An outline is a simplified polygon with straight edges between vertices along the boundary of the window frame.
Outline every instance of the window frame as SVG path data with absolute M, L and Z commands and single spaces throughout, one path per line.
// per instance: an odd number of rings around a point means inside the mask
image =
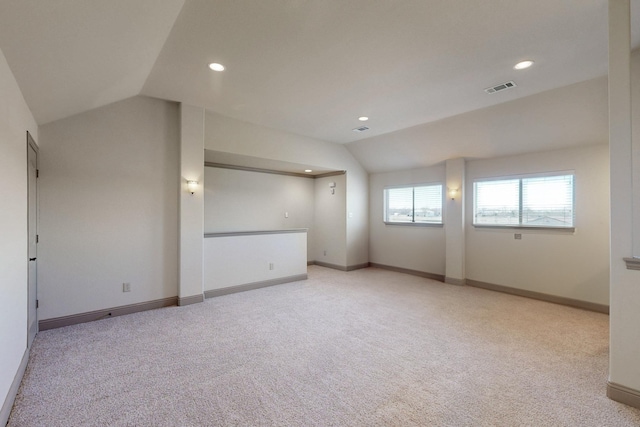
M 479 178 L 473 179 L 472 183 L 473 189 L 472 216 L 472 226 L 476 228 L 520 229 L 537 230 L 547 230 L 566 231 L 571 232 L 575 231 L 576 219 L 576 175 L 574 170 L 566 170 L 564 171 L 558 171 L 493 177 Z M 572 175 L 572 192 L 571 196 L 572 216 L 572 226 L 557 226 L 545 225 L 539 226 L 527 224 L 522 225 L 524 200 L 523 199 L 523 180 L 538 178 L 553 177 L 560 177 Z M 518 209 L 518 224 L 476 224 L 477 198 L 477 193 L 476 184 L 480 182 L 509 181 L 512 180 L 519 180 Z
M 384 187 L 383 192 L 383 222 L 385 225 L 419 227 L 444 227 L 444 209 L 445 205 L 444 201 L 445 197 L 444 184 L 441 182 L 427 182 L 429 183 L 408 184 L 388 186 Z M 441 196 L 440 199 L 440 222 L 415 222 L 415 189 L 420 187 L 440 187 Z M 413 190 L 412 197 L 412 206 L 413 220 L 410 222 L 398 222 L 389 220 L 388 203 L 388 190 L 399 189 L 406 189 L 409 188 Z

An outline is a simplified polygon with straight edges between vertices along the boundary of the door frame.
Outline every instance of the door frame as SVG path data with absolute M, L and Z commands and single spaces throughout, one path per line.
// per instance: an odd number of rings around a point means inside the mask
M 29 349 L 38 331 L 38 295 L 37 254 L 39 211 L 38 182 L 39 164 L 39 147 L 28 130 L 26 136 L 27 142 L 26 146 L 27 156 L 27 250 L 28 265 L 27 272 L 27 346 Z M 32 206 L 30 194 L 31 188 L 30 184 L 31 176 L 29 172 L 31 149 L 35 154 L 36 172 L 35 191 L 36 193 L 34 202 L 35 206 Z M 35 209 L 35 233 L 36 239 L 35 246 L 36 250 L 35 258 L 32 262 L 29 258 L 33 255 L 29 252 L 31 243 L 29 240 L 31 235 L 31 209 Z M 31 292 L 31 262 L 35 263 L 34 271 L 35 277 L 35 289 Z M 33 328 L 30 322 L 31 315 L 35 316 Z

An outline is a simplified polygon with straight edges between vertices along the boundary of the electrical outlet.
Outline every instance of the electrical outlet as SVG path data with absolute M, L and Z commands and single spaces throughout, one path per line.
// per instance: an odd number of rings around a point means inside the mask
M 323 253 L 324 253 L 324 256 L 328 255 L 327 254 L 327 252 L 325 249 Z
M 130 292 L 131 290 L 131 284 L 129 282 L 125 282 L 124 284 L 123 282 L 123 292 Z
M 522 234 L 518 233 L 514 234 L 514 239 L 519 240 L 523 239 L 522 238 Z
M 274 263 L 269 263 L 269 270 L 274 270 Z
M 289 213 L 287 212 L 285 212 L 284 215 L 285 218 L 289 218 Z

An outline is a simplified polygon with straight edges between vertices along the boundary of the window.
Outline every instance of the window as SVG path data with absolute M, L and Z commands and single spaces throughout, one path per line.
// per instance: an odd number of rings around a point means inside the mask
M 435 185 L 407 186 L 403 187 L 390 188 L 384 189 L 384 222 L 388 224 L 411 224 L 415 225 L 442 224 L 442 185 L 437 184 Z
M 528 177 L 501 179 L 481 180 L 474 182 L 474 208 L 473 225 L 484 226 L 540 227 L 547 228 L 574 228 L 574 177 L 573 172 L 561 175 L 539 175 Z

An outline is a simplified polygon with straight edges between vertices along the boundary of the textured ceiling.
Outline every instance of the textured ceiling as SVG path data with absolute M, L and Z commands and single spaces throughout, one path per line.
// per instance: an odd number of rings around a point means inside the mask
M 196 105 L 226 116 L 327 141 L 346 143 L 358 158 L 366 149 L 355 141 L 369 139 L 375 152 L 380 136 L 398 131 L 410 139 L 411 131 L 403 131 L 479 109 L 513 101 L 554 89 L 607 75 L 607 0 L 400 0 L 396 1 L 338 0 L 0 0 L 0 46 L 39 125 L 138 94 Z M 512 79 L 518 87 L 488 96 L 482 89 Z M 637 0 L 633 0 L 633 46 L 639 45 Z M 350 130 L 362 124 L 356 117 L 368 115 L 370 131 L 358 134 Z M 515 71 L 513 65 L 524 58 L 537 61 L 529 70 Z M 226 71 L 216 74 L 206 67 L 212 61 L 224 63 Z M 402 142 L 415 145 L 408 155 L 416 151 L 421 141 L 415 139 Z

